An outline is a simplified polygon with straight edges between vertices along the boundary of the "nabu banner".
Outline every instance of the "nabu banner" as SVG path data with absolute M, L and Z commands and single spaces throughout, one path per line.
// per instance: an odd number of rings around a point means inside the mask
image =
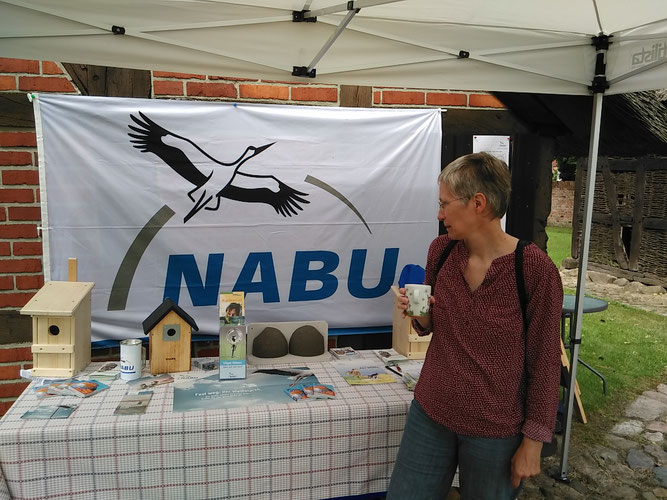
M 38 131 L 45 272 L 46 280 L 67 280 L 67 258 L 78 258 L 78 280 L 95 282 L 92 300 L 93 340 L 143 337 L 142 321 L 169 296 L 194 319 L 203 335 L 219 333 L 218 295 L 224 291 L 245 291 L 246 322 L 327 320 L 330 328 L 353 328 L 391 325 L 393 301 L 390 289 L 406 264 L 424 264 L 429 243 L 437 234 L 437 177 L 440 166 L 441 131 L 439 111 L 282 106 L 92 97 L 39 95 L 35 105 Z

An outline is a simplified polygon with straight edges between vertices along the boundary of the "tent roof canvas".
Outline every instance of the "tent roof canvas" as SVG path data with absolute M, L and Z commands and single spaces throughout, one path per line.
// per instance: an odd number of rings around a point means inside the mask
M 166 0 L 0 0 L 0 56 L 95 64 L 99 65 L 305 82 L 587 95 L 594 75 L 596 52 L 590 39 L 601 33 L 611 36 L 606 71 L 610 94 L 664 87 L 667 76 L 667 3 L 662 0 L 636 0 L 631 3 L 619 0 L 564 0 L 559 2 L 464 0 L 358 0 L 352 3 L 327 0 L 250 0 L 240 1 Z M 293 22 L 293 12 L 303 10 L 306 5 L 318 22 Z M 315 70 L 315 78 L 292 76 L 294 66 Z

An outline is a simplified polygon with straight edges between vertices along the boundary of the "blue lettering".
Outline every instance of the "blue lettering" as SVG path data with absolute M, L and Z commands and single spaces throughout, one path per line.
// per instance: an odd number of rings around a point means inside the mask
M 304 301 L 322 300 L 331 296 L 336 292 L 338 284 L 337 278 L 332 273 L 338 266 L 340 258 L 336 253 L 328 251 L 297 251 L 295 255 L 289 298 L 289 302 Z M 312 290 L 306 290 L 308 281 L 318 281 L 322 284 L 318 289 Z M 310 269 L 311 262 L 321 262 L 322 266 L 318 269 Z
M 398 248 L 387 248 L 384 253 L 384 257 L 379 282 L 374 288 L 367 288 L 362 284 L 367 252 L 367 249 L 354 249 L 352 253 L 348 283 L 348 290 L 353 297 L 366 299 L 380 297 L 389 291 L 392 284 L 393 284 L 396 273 L 399 250 Z
M 268 303 L 279 302 L 280 300 L 274 263 L 271 252 L 254 252 L 249 254 L 236 282 L 233 289 L 235 291 L 243 291 L 247 293 L 262 293 L 264 303 Z M 261 281 L 253 282 L 252 280 L 258 268 L 260 267 Z
M 218 299 L 224 254 L 209 254 L 206 275 L 206 280 L 204 286 L 193 254 L 173 255 L 169 256 L 168 266 L 166 276 L 163 300 L 169 296 L 175 303 L 179 302 L 181 287 L 181 275 L 185 281 L 193 306 L 217 305 Z

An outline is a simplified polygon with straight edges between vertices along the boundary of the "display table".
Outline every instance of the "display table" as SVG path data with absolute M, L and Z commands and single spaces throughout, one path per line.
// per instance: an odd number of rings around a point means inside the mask
M 385 491 L 393 468 L 412 394 L 402 382 L 361 386 L 349 386 L 336 370 L 333 362 L 307 363 L 321 382 L 334 385 L 338 396 L 332 400 L 312 400 L 221 410 L 202 410 L 177 413 L 172 412 L 173 390 L 171 384 L 153 387 L 154 395 L 144 415 L 112 415 L 126 391 L 125 381 L 117 380 L 106 390 L 87 398 L 55 396 L 39 400 L 30 385 L 0 422 L 0 498 L 33 499 L 106 499 L 110 498 L 175 499 L 323 499 Z M 80 405 L 69 418 L 60 420 L 28 420 L 19 417 L 34 407 L 73 403 Z M 87 370 L 98 369 L 103 363 L 92 363 Z M 365 352 L 363 357 L 376 359 L 372 353 Z

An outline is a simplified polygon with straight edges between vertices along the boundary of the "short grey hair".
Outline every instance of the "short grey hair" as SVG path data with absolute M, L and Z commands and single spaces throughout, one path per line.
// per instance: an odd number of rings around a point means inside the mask
M 488 204 L 494 216 L 500 218 L 506 213 L 509 201 L 511 188 L 511 177 L 507 166 L 505 162 L 488 153 L 482 152 L 462 156 L 453 161 L 444 168 L 438 178 L 438 182 L 445 185 L 455 196 L 468 200 L 472 198 L 478 192 L 484 194 Z

